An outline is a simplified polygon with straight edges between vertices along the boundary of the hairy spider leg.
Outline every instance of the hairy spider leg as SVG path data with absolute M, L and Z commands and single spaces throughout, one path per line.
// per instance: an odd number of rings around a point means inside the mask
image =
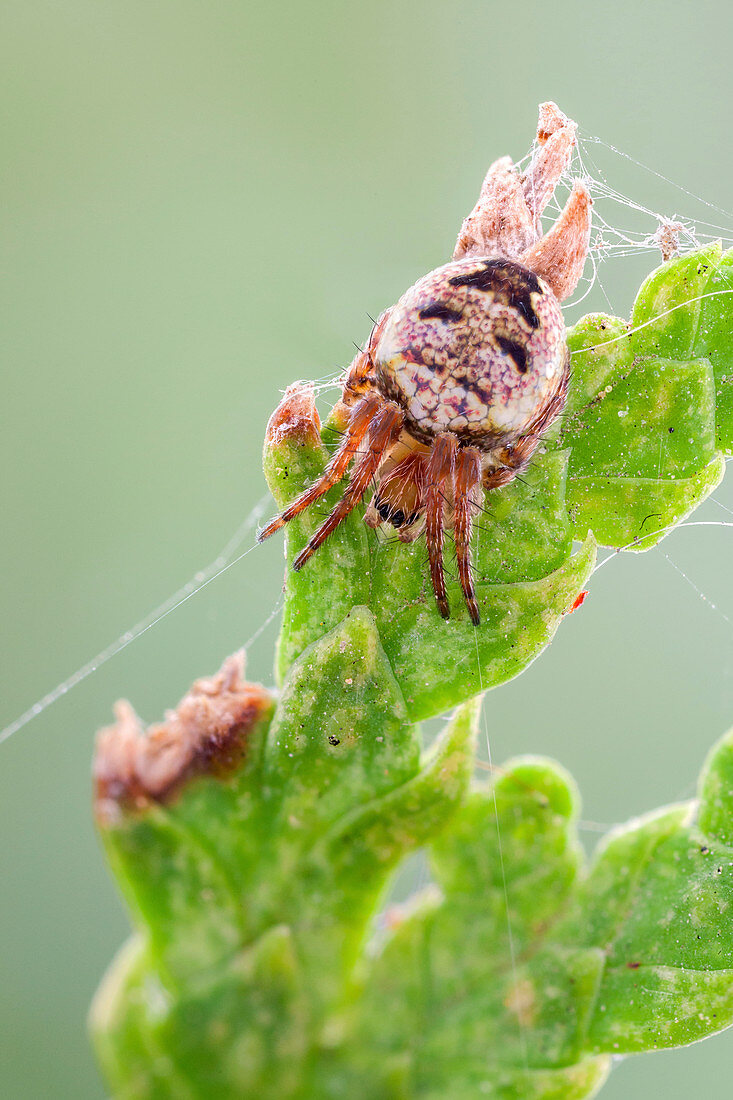
M 347 406 L 353 405 L 357 400 L 374 387 L 375 379 L 375 368 L 374 353 L 390 312 L 386 310 L 380 316 L 373 326 L 365 350 L 358 353 L 355 357 L 347 372 L 343 382 L 343 392 L 341 400 Z
M 360 502 L 368 488 L 387 450 L 399 436 L 404 420 L 404 413 L 394 404 L 388 401 L 374 417 L 370 428 L 367 447 L 354 466 L 348 485 L 343 496 L 300 553 L 293 562 L 293 569 L 298 571 L 349 514 Z
M 471 549 L 471 540 L 473 516 L 480 503 L 482 468 L 481 456 L 477 448 L 467 447 L 459 450 L 455 459 L 454 484 L 454 533 L 459 579 L 468 611 L 474 625 L 480 625 L 480 615 L 472 576 Z
M 344 477 L 352 458 L 356 453 L 383 401 L 377 393 L 369 393 L 350 411 L 348 427 L 341 444 L 329 462 L 320 478 L 311 486 L 300 494 L 283 512 L 268 523 L 258 536 L 258 541 L 262 542 L 324 495 Z
M 347 371 L 343 381 L 343 391 L 341 400 L 346 406 L 351 406 L 373 388 L 374 378 L 374 367 L 372 359 L 368 349 L 358 352 Z
M 426 476 L 427 483 L 425 509 L 426 529 L 426 538 L 432 584 L 439 612 L 445 620 L 451 617 L 446 589 L 443 562 L 443 555 L 445 516 L 445 485 L 452 485 L 458 443 L 456 437 L 448 432 L 441 432 L 434 440 L 427 463 Z

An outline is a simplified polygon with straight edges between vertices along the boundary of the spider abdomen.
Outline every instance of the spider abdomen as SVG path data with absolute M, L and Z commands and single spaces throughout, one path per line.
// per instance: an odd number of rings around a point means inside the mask
M 390 312 L 374 352 L 377 383 L 381 391 L 404 410 L 408 430 L 425 443 L 444 430 L 452 432 L 462 441 L 487 449 L 507 444 L 521 435 L 560 390 L 566 369 L 565 327 L 559 303 L 549 287 L 530 270 L 509 259 L 471 259 L 448 263 L 425 276 L 406 292 Z

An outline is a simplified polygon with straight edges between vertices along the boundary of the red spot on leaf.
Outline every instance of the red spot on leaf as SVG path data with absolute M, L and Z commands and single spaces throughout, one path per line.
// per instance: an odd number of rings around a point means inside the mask
M 579 594 L 569 609 L 568 608 L 568 613 L 571 613 L 577 610 L 584 602 L 588 594 L 588 590 L 582 590 Z

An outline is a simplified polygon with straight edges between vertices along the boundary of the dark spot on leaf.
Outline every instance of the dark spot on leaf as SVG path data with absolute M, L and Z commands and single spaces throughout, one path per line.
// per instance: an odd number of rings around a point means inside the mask
M 328 736 L 329 745 L 336 746 L 340 744 L 340 739 L 332 735 Z
M 629 962 L 626 964 L 627 968 L 634 970 L 639 968 L 641 965 L 641 963 L 637 961 L 633 961 L 635 962 Z
M 703 844 L 700 848 L 700 852 L 703 854 L 708 854 L 710 850 L 708 846 L 704 845 Z

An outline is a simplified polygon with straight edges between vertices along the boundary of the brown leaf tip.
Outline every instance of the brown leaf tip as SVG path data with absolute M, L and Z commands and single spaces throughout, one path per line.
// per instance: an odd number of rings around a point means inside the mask
M 126 811 L 143 809 L 153 802 L 167 802 L 193 777 L 203 775 L 227 776 L 240 766 L 246 754 L 249 737 L 256 724 L 269 713 L 272 703 L 270 694 L 260 685 L 244 682 L 244 653 L 240 652 L 226 659 L 216 676 L 196 681 L 175 710 L 167 712 L 164 722 L 152 725 L 146 730 L 129 702 L 121 700 L 114 707 L 116 722 L 98 733 L 93 768 L 95 815 L 100 825 L 109 826 L 119 822 Z
M 315 404 L 313 386 L 309 383 L 300 381 L 288 386 L 279 404 L 271 416 L 267 426 L 265 440 L 267 446 L 276 446 L 284 442 L 320 447 L 321 443 L 321 423 Z

